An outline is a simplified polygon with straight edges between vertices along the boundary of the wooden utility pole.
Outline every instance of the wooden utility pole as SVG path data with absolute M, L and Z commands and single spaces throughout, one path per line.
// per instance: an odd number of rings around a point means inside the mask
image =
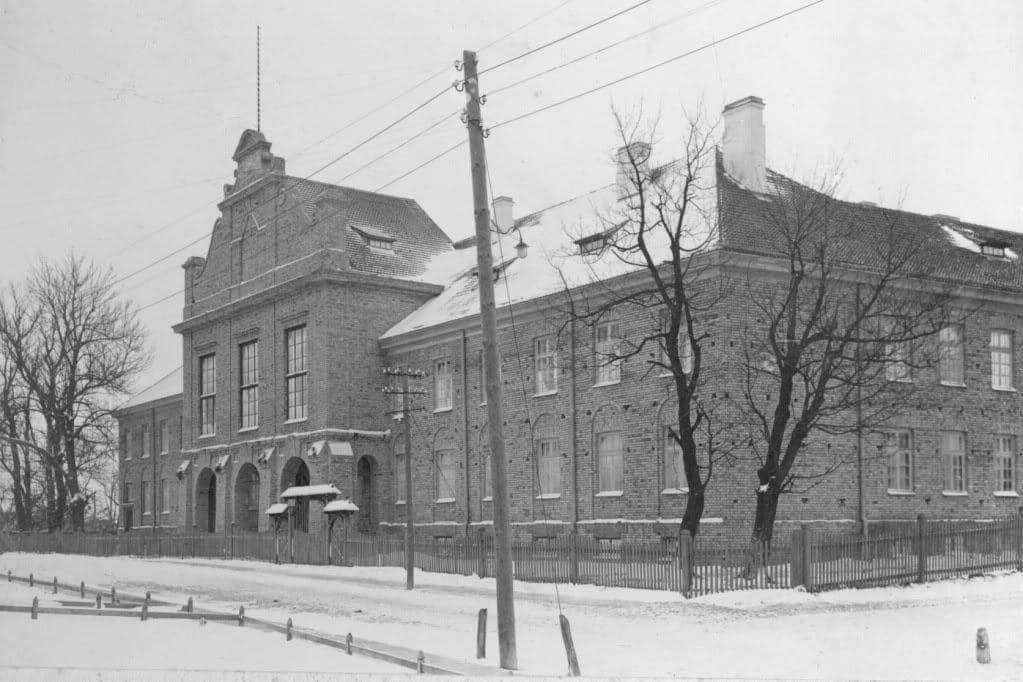
M 411 441 L 411 395 L 416 394 L 425 394 L 420 390 L 414 391 L 409 388 L 409 377 L 422 379 L 426 374 L 419 370 L 398 367 L 385 369 L 384 375 L 401 377 L 401 385 L 400 389 L 385 387 L 383 393 L 390 395 L 400 393 L 402 397 L 402 412 L 404 448 L 405 505 L 406 521 L 404 544 L 405 548 L 406 590 L 414 590 L 414 556 L 415 538 L 413 504 L 412 469 L 411 458 L 412 454 Z
M 486 382 L 485 387 L 491 458 L 495 549 L 495 562 L 499 653 L 501 667 L 508 670 L 517 670 L 517 659 L 513 591 L 513 571 L 508 497 L 506 483 L 502 409 L 493 274 L 493 258 L 491 244 L 490 212 L 488 205 L 486 157 L 481 116 L 476 53 L 466 50 L 463 57 L 474 210 L 483 351 Z

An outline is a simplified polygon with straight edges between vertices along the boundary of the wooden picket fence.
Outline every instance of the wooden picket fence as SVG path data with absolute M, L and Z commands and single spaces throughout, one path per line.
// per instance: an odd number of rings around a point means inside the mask
M 864 536 L 800 529 L 787 538 L 757 549 L 704 536 L 657 542 L 600 539 L 581 535 L 566 535 L 513 543 L 513 571 L 516 580 L 666 590 L 693 596 L 745 589 L 782 589 L 799 586 L 814 591 L 918 582 L 1009 568 L 1023 570 L 1023 515 L 992 523 L 957 523 L 920 520 L 904 527 Z M 399 536 L 357 536 L 343 542 L 336 534 L 329 546 L 324 535 L 297 533 L 292 537 L 262 533 L 176 534 L 130 533 L 113 536 L 61 533 L 0 533 L 0 551 L 51 552 L 105 556 L 118 556 L 238 559 L 318 565 L 404 567 L 404 540 Z M 423 571 L 492 577 L 495 571 L 493 539 L 484 537 L 422 538 L 414 546 L 414 565 Z

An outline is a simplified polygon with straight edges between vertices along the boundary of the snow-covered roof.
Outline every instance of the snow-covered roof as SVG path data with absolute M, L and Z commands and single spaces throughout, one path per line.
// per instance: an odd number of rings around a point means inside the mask
M 179 464 L 177 468 L 177 474 L 183 474 L 187 471 L 191 464 L 190 460 L 185 459 Z
M 352 457 L 354 454 L 351 443 L 346 441 L 326 440 L 322 440 L 311 443 L 309 447 L 309 456 L 313 457 L 321 455 L 346 456 Z
M 267 509 L 265 513 L 272 516 L 286 513 L 288 509 L 288 505 L 285 503 L 275 503 L 270 505 Z
M 355 512 L 359 510 L 358 506 L 354 504 L 351 500 L 345 499 L 341 499 L 339 500 L 333 500 L 325 505 L 323 511 L 326 513 Z
M 494 263 L 502 265 L 494 288 L 497 309 L 508 305 L 540 298 L 576 287 L 610 278 L 640 269 L 639 264 L 625 262 L 609 248 L 582 255 L 579 244 L 612 234 L 622 225 L 629 210 L 618 200 L 617 187 L 611 184 L 521 218 L 515 222 L 516 231 L 504 236 L 493 248 Z M 430 262 L 420 280 L 445 286 L 444 290 L 384 333 L 381 338 L 386 339 L 447 322 L 479 314 L 479 298 L 476 271 L 476 249 L 471 247 L 438 254 Z M 708 206 L 701 206 L 697 219 L 701 226 L 690 228 L 700 244 L 710 245 L 713 235 L 700 216 L 712 215 Z M 665 261 L 669 258 L 664 230 L 654 229 L 647 236 L 654 254 L 663 251 Z M 517 258 L 514 247 L 519 235 L 529 247 L 527 258 Z M 708 191 L 703 202 L 712 202 L 713 191 Z
M 154 383 L 135 394 L 118 408 L 122 410 L 164 398 L 182 395 L 183 377 L 183 367 L 180 366 Z
M 309 497 L 338 497 L 342 494 L 334 485 L 328 484 L 316 484 L 318 485 L 298 486 L 291 486 L 279 495 L 282 499 Z

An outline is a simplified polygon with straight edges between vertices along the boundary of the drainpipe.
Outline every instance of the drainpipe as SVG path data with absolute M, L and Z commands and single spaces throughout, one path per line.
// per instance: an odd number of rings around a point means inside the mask
M 470 479 L 469 420 L 469 410 L 467 348 L 467 335 L 464 327 L 461 332 L 461 358 L 463 405 L 463 444 L 465 480 L 465 537 L 468 538 L 471 530 Z
M 156 410 L 154 406 L 150 411 L 150 419 L 151 423 L 150 436 L 150 449 L 152 461 L 152 498 L 150 502 L 152 510 L 152 522 L 154 537 L 157 533 L 157 516 L 158 512 L 157 505 L 158 500 L 157 491 L 157 459 L 158 455 L 156 445 Z
M 862 382 L 860 348 L 857 343 L 856 352 L 857 374 L 860 375 L 857 385 L 857 422 L 856 426 L 857 448 L 858 494 L 858 515 L 861 526 L 861 533 L 864 537 L 868 537 L 868 526 L 865 501 L 864 452 L 862 393 Z M 860 307 L 860 294 L 861 284 L 856 284 L 856 300 L 857 312 Z
M 576 337 L 574 305 L 571 313 L 569 330 L 570 336 L 570 366 L 571 370 L 569 388 L 570 432 L 570 448 L 572 467 L 572 516 L 571 531 L 572 535 L 576 535 L 579 518 L 578 467 L 577 428 L 576 379 Z

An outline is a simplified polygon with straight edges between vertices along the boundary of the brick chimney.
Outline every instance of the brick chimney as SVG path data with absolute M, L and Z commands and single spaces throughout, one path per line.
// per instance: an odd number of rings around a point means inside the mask
M 616 156 L 616 177 L 617 195 L 619 200 L 624 199 L 636 193 L 636 180 L 635 175 L 637 169 L 633 166 L 638 166 L 641 175 L 645 176 L 649 168 L 649 161 L 651 150 L 650 144 L 643 142 L 635 142 L 617 149 Z
M 732 177 L 748 189 L 759 192 L 766 192 L 766 152 L 765 129 L 763 121 L 764 101 L 757 96 L 748 96 L 725 106 L 722 113 L 724 125 L 722 152 L 725 171 Z
M 514 226 L 514 202 L 512 198 L 505 196 L 500 196 L 493 199 L 493 220 L 497 227 L 502 233 L 507 234 Z

